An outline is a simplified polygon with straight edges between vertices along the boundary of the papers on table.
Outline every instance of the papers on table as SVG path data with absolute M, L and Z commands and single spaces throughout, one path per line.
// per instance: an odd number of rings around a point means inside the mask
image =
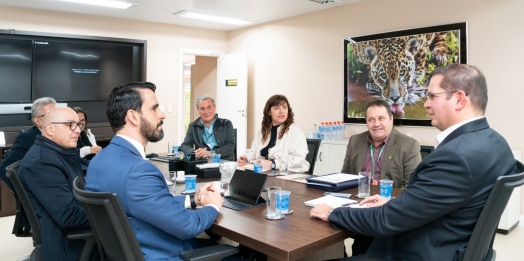
M 219 168 L 220 164 L 221 163 L 207 163 L 203 164 L 197 164 L 194 166 L 200 169 L 217 168 Z
M 304 183 L 308 182 L 305 180 L 310 177 L 310 175 L 304 174 L 292 174 L 288 175 L 282 176 L 278 176 L 275 178 L 291 181 L 302 183 L 306 184 Z
M 308 179 L 308 181 L 318 182 L 322 183 L 337 184 L 347 182 L 353 180 L 357 180 L 359 179 L 358 175 L 351 174 L 337 173 L 333 173 L 335 174 L 331 174 L 312 178 Z
M 306 206 L 315 207 L 316 205 L 324 203 L 334 208 L 340 207 L 343 206 L 347 206 L 358 205 L 356 200 L 353 200 L 345 198 L 336 197 L 329 195 L 319 198 L 315 199 L 304 202 Z
M 247 165 L 239 166 L 236 168 L 242 170 L 247 170 L 254 171 L 254 165 L 252 164 L 245 164 Z M 269 168 L 267 169 L 263 169 L 262 172 L 264 172 L 270 170 Z

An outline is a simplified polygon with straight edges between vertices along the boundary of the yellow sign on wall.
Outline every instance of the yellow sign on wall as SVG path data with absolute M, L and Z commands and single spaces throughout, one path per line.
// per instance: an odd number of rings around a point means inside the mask
M 225 86 L 237 86 L 238 82 L 238 79 L 226 79 L 225 84 Z

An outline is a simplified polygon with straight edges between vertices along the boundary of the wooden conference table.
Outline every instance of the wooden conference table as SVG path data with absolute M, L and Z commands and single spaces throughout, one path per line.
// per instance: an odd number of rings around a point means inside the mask
M 335 230 L 329 222 L 325 222 L 318 219 L 309 217 L 310 207 L 305 206 L 303 202 L 323 196 L 325 191 L 306 187 L 305 184 L 279 179 L 273 176 L 269 176 L 266 183 L 266 187 L 275 186 L 291 191 L 290 209 L 294 211 L 281 220 L 268 220 L 264 218 L 266 211 L 266 204 L 241 211 L 237 211 L 222 207 L 221 212 L 210 231 L 268 255 L 268 260 L 323 260 L 343 257 L 344 245 L 342 241 L 355 234 L 346 230 Z M 169 173 L 167 163 L 153 162 L 162 172 L 169 179 Z M 171 191 L 175 190 L 179 192 L 185 189 L 184 184 L 177 184 L 169 187 Z M 372 186 L 371 194 L 379 194 L 378 186 Z M 358 192 L 356 188 L 343 191 L 354 195 Z M 197 179 L 199 183 L 219 180 L 217 179 Z M 393 189 L 393 196 L 397 196 L 401 193 L 401 189 Z M 262 197 L 267 198 L 266 192 L 262 192 Z M 271 174 L 271 170 L 264 174 Z

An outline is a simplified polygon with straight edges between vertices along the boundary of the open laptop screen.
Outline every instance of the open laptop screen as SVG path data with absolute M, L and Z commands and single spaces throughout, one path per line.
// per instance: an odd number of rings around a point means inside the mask
M 236 170 L 229 185 L 229 193 L 224 197 L 231 199 L 242 202 L 252 205 L 256 205 L 261 193 L 263 190 L 267 179 L 267 175 L 263 174 L 259 174 L 249 171 Z

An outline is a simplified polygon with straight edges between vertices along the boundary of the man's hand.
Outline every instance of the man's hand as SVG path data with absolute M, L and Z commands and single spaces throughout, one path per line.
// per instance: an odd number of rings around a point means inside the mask
M 209 190 L 213 190 L 213 183 L 206 183 L 196 191 L 194 198 L 195 198 L 195 203 L 198 205 L 203 205 L 199 203 L 202 201 L 201 200 L 201 199 L 203 196 L 203 195 L 207 194 Z
M 332 207 L 328 205 L 323 203 L 316 206 L 310 211 L 310 217 L 316 218 L 320 219 L 324 221 L 328 221 L 328 216 L 329 212 L 333 209 Z
M 383 205 L 389 201 L 389 199 L 383 197 L 377 194 L 374 195 L 369 197 L 363 200 L 358 204 L 361 205 L 367 204 L 368 207 L 378 207 Z
M 237 161 L 238 166 L 242 166 L 248 163 L 247 160 L 246 156 L 244 155 L 242 156 L 240 156 Z
M 197 149 L 193 152 L 195 152 L 195 157 L 198 158 L 208 158 L 210 156 L 210 152 L 206 149 L 208 148 L 199 148 L 201 149 Z
M 200 194 L 200 202 L 202 206 L 206 206 L 207 205 L 212 204 L 217 207 L 219 211 L 222 207 L 223 203 L 223 199 L 220 193 L 221 192 L 214 187 L 213 188 L 213 183 L 208 183 L 204 186 L 208 193 Z
M 94 147 L 90 147 L 90 150 L 91 154 L 97 154 L 102 148 L 99 146 L 92 146 Z

